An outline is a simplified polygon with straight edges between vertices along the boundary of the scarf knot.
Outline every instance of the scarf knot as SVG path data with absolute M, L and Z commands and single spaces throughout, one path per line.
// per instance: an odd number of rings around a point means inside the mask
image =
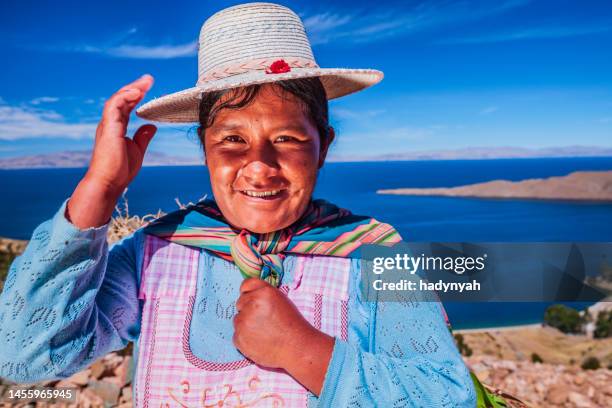
M 245 278 L 258 277 L 264 280 L 277 288 L 282 280 L 284 272 L 283 265 L 284 254 L 282 253 L 287 247 L 291 239 L 291 234 L 288 229 L 264 234 L 252 234 L 248 231 L 243 229 L 231 240 L 230 251 L 233 260 Z

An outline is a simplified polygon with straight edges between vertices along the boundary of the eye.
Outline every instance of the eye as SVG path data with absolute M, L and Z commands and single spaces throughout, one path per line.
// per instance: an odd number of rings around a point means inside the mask
M 223 141 L 224 141 L 232 143 L 245 143 L 244 139 L 241 137 L 237 135 L 231 135 L 223 137 Z
M 297 141 L 297 139 L 295 137 L 284 135 L 277 137 L 275 141 L 278 142 L 284 142 L 293 141 Z

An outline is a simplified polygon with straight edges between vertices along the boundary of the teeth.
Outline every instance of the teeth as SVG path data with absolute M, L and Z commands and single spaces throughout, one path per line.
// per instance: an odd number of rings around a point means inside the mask
M 261 197 L 272 196 L 278 194 L 282 190 L 263 191 L 259 192 L 255 191 L 245 190 L 242 192 L 249 196 L 254 197 Z

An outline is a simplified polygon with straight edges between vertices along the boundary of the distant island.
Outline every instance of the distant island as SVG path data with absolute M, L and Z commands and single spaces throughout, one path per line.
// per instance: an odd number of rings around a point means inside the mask
M 377 194 L 385 194 L 431 196 L 469 197 L 484 198 L 521 199 L 573 200 L 612 202 L 612 171 L 577 171 L 564 176 L 517 181 L 497 180 L 457 187 L 441 188 L 406 188 L 377 190 Z
M 444 160 L 470 160 L 493 159 L 526 158 L 590 157 L 612 157 L 612 148 L 592 146 L 566 146 L 535 149 L 516 147 L 469 147 L 458 149 L 436 150 L 424 150 L 375 155 L 330 155 L 328 162 L 354 162 Z M 79 168 L 88 166 L 91 155 L 91 151 L 65 151 L 45 154 L 0 158 L 0 169 L 55 168 Z M 202 165 L 203 161 L 200 150 L 194 149 L 194 155 L 184 157 L 174 156 L 154 151 L 147 151 L 144 166 L 167 166 Z
M 88 167 L 91 156 L 91 151 L 66 151 L 54 153 L 15 157 L 0 159 L 0 169 L 18 169 L 41 168 L 79 168 Z M 185 157 L 173 156 L 158 152 L 152 151 L 148 151 L 145 156 L 144 166 L 170 166 L 193 165 L 201 165 L 204 160 L 191 157 Z

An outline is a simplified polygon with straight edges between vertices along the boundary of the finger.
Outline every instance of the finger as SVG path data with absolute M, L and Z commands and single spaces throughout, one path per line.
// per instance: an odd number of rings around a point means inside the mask
M 105 126 L 113 127 L 118 127 L 118 130 L 122 130 L 121 135 L 125 135 L 125 131 L 127 127 L 130 112 L 143 97 L 143 93 L 137 89 L 131 89 L 113 95 L 105 104 L 103 114 L 103 122 Z
M 135 133 L 133 138 L 134 142 L 138 147 L 142 154 L 144 155 L 148 146 L 150 142 L 154 136 L 157 130 L 156 126 L 151 124 L 147 124 L 140 127 Z
M 244 317 L 242 314 L 238 313 L 233 318 L 232 324 L 233 324 L 234 331 L 234 335 L 235 335 L 239 334 L 240 330 L 240 329 L 242 326 Z
M 240 294 L 252 291 L 269 285 L 267 282 L 261 279 L 257 278 L 247 278 L 241 283 L 240 288 Z
M 248 292 L 246 292 L 240 295 L 238 299 L 235 304 L 235 305 L 237 312 L 239 312 L 243 310 L 249 303 L 253 301 L 255 296 L 256 296 L 256 292 L 252 291 Z
M 105 104 L 103 115 L 105 119 L 110 122 L 118 122 L 127 126 L 127 122 L 130 114 L 133 109 L 144 97 L 147 91 L 149 90 L 153 83 L 153 76 L 146 74 L 140 78 L 125 86 L 111 96 Z
M 240 350 L 241 346 L 240 340 L 238 334 L 236 333 L 234 333 L 232 337 L 232 342 L 237 349 Z
M 154 79 L 150 74 L 145 74 L 131 83 L 125 85 L 116 92 L 122 92 L 128 89 L 134 88 L 139 89 L 143 92 L 147 92 L 151 87 L 153 85 Z

